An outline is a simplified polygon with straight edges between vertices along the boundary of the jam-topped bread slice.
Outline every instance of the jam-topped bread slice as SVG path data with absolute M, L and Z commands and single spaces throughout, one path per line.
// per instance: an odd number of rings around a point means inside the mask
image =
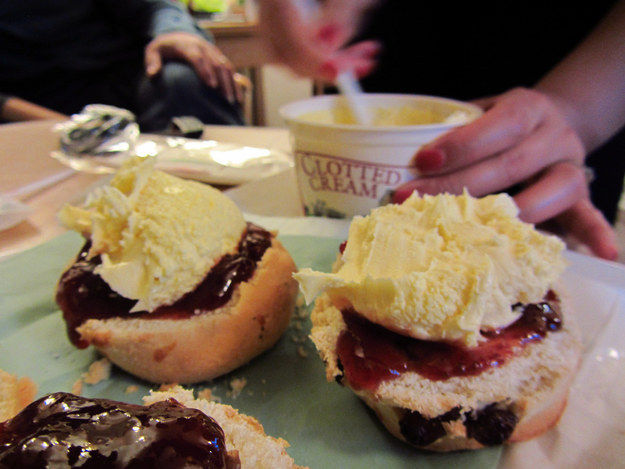
M 233 370 L 274 345 L 287 327 L 294 307 L 297 286 L 291 275 L 296 269 L 292 259 L 273 234 L 253 225 L 249 225 L 237 251 L 219 261 L 197 288 L 173 304 L 159 308 L 152 312 L 128 313 L 134 302 L 111 291 L 93 271 L 96 260 L 87 261 L 80 254 L 76 261 L 62 276 L 57 289 L 57 302 L 63 311 L 71 340 L 79 347 L 93 345 L 113 362 L 130 373 L 152 382 L 161 383 L 191 383 L 211 379 Z
M 139 161 L 129 160 L 107 185 L 96 189 L 81 207 L 65 206 L 59 215 L 65 225 L 81 233 L 87 241 L 78 256 L 61 276 L 57 289 L 56 300 L 63 312 L 71 342 L 82 348 L 93 345 L 114 363 L 134 375 L 153 382 L 189 383 L 208 380 L 233 370 L 274 345 L 287 327 L 294 307 L 297 285 L 291 276 L 296 269 L 293 259 L 272 233 L 246 222 L 235 203 L 216 189 L 198 182 L 181 179 L 154 169 L 152 160 Z
M 316 296 L 311 337 L 326 365 L 327 377 L 349 387 L 372 408 L 393 435 L 420 448 L 441 451 L 468 449 L 531 438 L 553 426 L 562 414 L 581 353 L 579 335 L 558 281 L 567 263 L 562 255 L 564 244 L 559 238 L 539 232 L 533 225 L 521 221 L 514 200 L 504 193 L 475 199 L 465 191 L 462 195 L 441 194 L 433 196 L 413 194 L 402 205 L 386 205 L 352 221 L 349 234 L 330 273 L 302 269 L 296 276 L 308 301 Z
M 579 335 L 569 307 L 563 297 L 543 304 L 523 306 L 525 314 L 514 324 L 500 331 L 485 333 L 491 336 L 476 348 L 437 342 L 429 343 L 399 335 L 369 322 L 353 311 L 342 311 L 334 306 L 326 294 L 317 299 L 312 315 L 313 327 L 311 336 L 326 365 L 326 374 L 329 381 L 336 381 L 350 388 L 372 408 L 386 427 L 394 436 L 422 449 L 441 451 L 475 448 L 530 439 L 546 431 L 557 423 L 565 407 L 570 386 L 578 366 L 581 350 Z M 552 311 L 560 311 L 554 325 Z M 537 310 L 546 310 L 548 315 L 536 315 Z
M 289 469 L 297 467 L 285 451 L 288 444 L 283 440 L 270 437 L 265 434 L 261 425 L 254 419 L 239 413 L 232 407 L 194 398 L 191 391 L 176 387 L 167 392 L 157 392 L 145 398 L 148 405 L 135 405 L 106 399 L 88 398 L 62 392 L 50 394 L 32 403 L 16 416 L 0 425 L 0 467 L 18 467 L 26 469 L 43 467 L 68 468 L 73 467 L 134 469 L 159 467 L 176 469 L 189 468 L 220 469 L 273 468 Z
M 196 409 L 190 409 L 173 400 L 157 402 L 148 407 L 103 399 L 90 399 L 58 391 L 32 403 L 14 418 L 0 425 L 0 465 L 7 467 L 74 467 L 128 468 L 137 467 L 196 467 L 216 469 L 240 467 L 237 453 L 229 454 L 225 447 L 224 432 L 217 422 Z

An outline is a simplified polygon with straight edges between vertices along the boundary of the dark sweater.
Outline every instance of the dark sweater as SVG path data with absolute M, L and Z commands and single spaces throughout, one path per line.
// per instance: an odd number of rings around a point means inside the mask
M 471 99 L 500 93 L 516 86 L 531 86 L 578 44 L 607 12 L 615 0 L 597 0 L 576 5 L 562 0 L 511 2 L 478 1 L 453 3 L 447 2 L 422 2 L 411 0 L 387 0 L 372 14 L 361 38 L 376 38 L 382 42 L 383 50 L 377 70 L 362 81 L 366 91 L 432 94 L 463 99 Z
M 0 2 L 0 91 L 15 93 L 25 81 L 29 84 L 55 76 L 77 72 L 97 71 L 118 63 L 143 60 L 143 50 L 148 41 L 164 32 L 181 31 L 203 34 L 178 2 L 166 0 L 8 0 Z

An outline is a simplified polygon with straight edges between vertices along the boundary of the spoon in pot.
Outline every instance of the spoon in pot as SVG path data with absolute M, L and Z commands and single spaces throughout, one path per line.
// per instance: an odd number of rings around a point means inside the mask
M 337 75 L 336 84 L 339 90 L 346 101 L 356 120 L 357 124 L 369 126 L 373 124 L 373 119 L 370 110 L 366 105 L 363 100 L 364 93 L 355 75 L 352 70 L 344 70 Z

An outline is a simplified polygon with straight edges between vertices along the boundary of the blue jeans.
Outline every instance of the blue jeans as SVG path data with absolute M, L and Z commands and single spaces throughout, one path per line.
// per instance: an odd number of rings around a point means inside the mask
M 220 90 L 206 86 L 189 65 L 177 62 L 166 62 L 160 74 L 152 79 L 143 76 L 139 83 L 137 98 L 137 106 L 135 110 L 139 124 L 143 130 L 152 132 L 165 128 L 173 117 L 182 116 L 193 116 L 206 124 L 235 125 L 243 125 L 244 123 L 240 107 L 231 103 L 221 94 Z

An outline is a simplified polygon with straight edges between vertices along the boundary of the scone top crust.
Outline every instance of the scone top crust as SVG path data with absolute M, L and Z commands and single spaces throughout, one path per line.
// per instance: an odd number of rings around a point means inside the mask
M 60 220 L 69 228 L 78 231 L 91 240 L 89 258 L 100 255 L 102 264 L 95 270 L 113 290 L 125 298 L 138 300 L 132 311 L 152 311 L 160 306 L 172 304 L 200 283 L 210 269 L 222 256 L 235 250 L 246 227 L 242 214 L 233 202 L 217 190 L 207 185 L 182 179 L 154 169 L 154 160 L 132 160 L 118 172 L 108 185 L 98 188 L 89 195 L 83 207 L 65 206 L 59 214 Z
M 336 305 L 353 308 L 364 317 L 391 330 L 419 339 L 454 341 L 470 346 L 476 345 L 480 337 L 480 329 L 499 328 L 514 322 L 519 316 L 511 306 L 517 303 L 538 303 L 565 268 L 562 253 L 564 245 L 558 238 L 540 233 L 531 225 L 519 220 L 517 207 L 506 193 L 474 199 L 466 191 L 461 195 L 420 196 L 415 193 L 401 205 L 388 205 L 374 210 L 367 217 L 357 217 L 353 220 L 344 252 L 330 274 L 303 269 L 296 276 L 308 301 L 325 290 Z

